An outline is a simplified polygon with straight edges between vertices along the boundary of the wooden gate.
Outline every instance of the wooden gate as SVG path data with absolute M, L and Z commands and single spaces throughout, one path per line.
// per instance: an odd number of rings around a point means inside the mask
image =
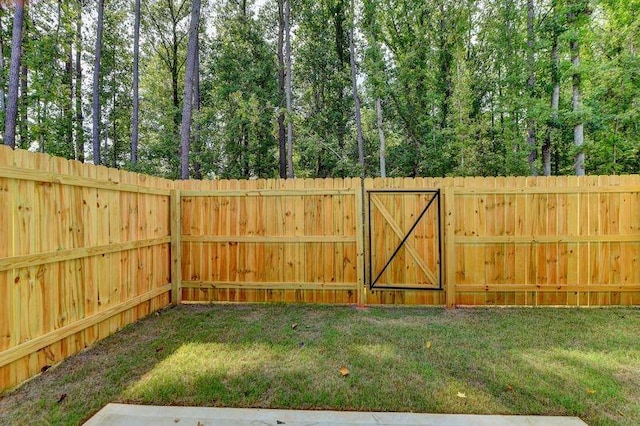
M 368 252 L 367 279 L 370 289 L 423 290 L 443 290 L 442 267 L 442 245 L 440 203 L 440 190 L 367 190 L 368 228 L 366 246 Z

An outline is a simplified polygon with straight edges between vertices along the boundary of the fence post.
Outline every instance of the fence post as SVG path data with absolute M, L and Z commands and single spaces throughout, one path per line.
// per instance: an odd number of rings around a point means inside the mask
M 182 294 L 182 277 L 181 273 L 182 259 L 181 234 L 182 233 L 181 224 L 181 197 L 180 190 L 171 190 L 170 199 L 171 243 L 171 304 L 176 305 L 181 304 Z
M 361 177 L 358 181 L 360 183 L 359 187 L 354 187 L 355 203 L 356 240 L 357 262 L 357 302 L 358 306 L 363 306 L 366 302 L 367 291 L 366 291 L 364 254 L 365 254 L 364 248 L 365 216 L 363 203 L 364 201 L 364 181 Z
M 446 274 L 445 284 L 446 288 L 445 297 L 446 295 L 446 304 L 447 308 L 456 308 L 456 300 L 455 277 L 456 273 L 455 250 L 455 191 L 454 187 L 443 187 L 445 206 L 445 257 L 444 262 Z

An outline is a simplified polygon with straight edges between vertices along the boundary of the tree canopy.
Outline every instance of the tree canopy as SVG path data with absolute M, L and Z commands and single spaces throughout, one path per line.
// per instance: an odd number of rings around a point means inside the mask
M 0 128 L 4 144 L 174 178 L 181 176 L 216 178 L 359 176 L 364 171 L 367 176 L 537 175 L 640 173 L 640 0 L 202 0 L 201 13 L 195 15 L 192 0 L 47 0 L 5 3 L 0 6 Z M 194 54 L 188 56 L 190 37 Z

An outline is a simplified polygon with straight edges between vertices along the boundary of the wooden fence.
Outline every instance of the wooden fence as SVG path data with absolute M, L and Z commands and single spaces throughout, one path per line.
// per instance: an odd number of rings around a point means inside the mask
M 0 146 L 0 317 L 0 390 L 19 384 L 40 371 L 169 303 L 170 278 L 169 247 L 169 197 L 173 182 L 156 178 L 99 167 Z
M 292 180 L 208 181 L 188 181 L 180 183 L 181 215 L 182 299 L 189 302 L 220 301 L 252 302 L 261 301 L 292 301 L 326 303 L 357 303 L 362 292 L 362 255 L 358 256 L 357 245 L 363 234 L 357 232 L 360 227 L 361 208 L 359 179 L 329 179 L 323 180 L 297 179 Z
M 0 147 L 0 390 L 8 388 L 170 302 L 177 303 L 282 301 L 287 302 L 418 305 L 553 305 L 576 306 L 640 305 L 640 175 L 618 176 L 527 178 L 419 178 L 171 181 Z
M 463 187 L 449 192 L 447 232 L 447 260 L 453 264 L 447 267 L 449 304 L 468 305 L 554 305 L 580 306 L 640 305 L 640 176 L 598 176 L 580 177 L 468 179 L 463 181 Z
M 569 306 L 640 305 L 640 175 L 624 176 L 476 178 L 424 178 L 360 179 L 219 181 L 178 183 L 176 199 L 181 211 L 181 249 L 182 299 L 187 302 L 228 301 L 236 302 L 269 301 L 427 305 L 560 305 Z M 397 253 L 382 274 L 382 281 L 407 288 L 391 289 L 368 286 L 397 248 Z M 413 191 L 439 190 L 440 199 L 409 232 L 431 195 Z

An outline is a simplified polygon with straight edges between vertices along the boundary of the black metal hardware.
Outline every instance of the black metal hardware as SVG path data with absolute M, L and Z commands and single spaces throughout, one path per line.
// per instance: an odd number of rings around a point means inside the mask
M 378 289 L 403 290 L 443 290 L 443 283 L 442 248 L 441 212 L 440 203 L 440 190 L 417 190 L 413 189 L 395 190 L 367 190 L 368 212 L 368 238 L 369 260 L 368 264 L 369 286 L 369 290 Z M 378 281 L 419 223 L 434 202 L 436 202 L 437 210 L 438 246 L 438 262 L 439 266 L 438 287 L 420 287 L 400 286 L 376 285 Z M 392 194 L 396 193 L 403 194 L 433 194 L 427 204 L 386 263 L 374 280 L 373 278 L 372 239 L 372 234 L 371 213 L 372 209 L 371 202 L 371 194 L 377 193 Z

